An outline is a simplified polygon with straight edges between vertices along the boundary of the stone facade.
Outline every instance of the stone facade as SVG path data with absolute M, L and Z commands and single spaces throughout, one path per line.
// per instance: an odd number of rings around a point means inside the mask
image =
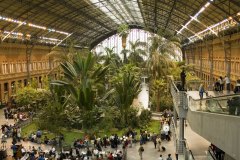
M 198 76 L 199 77 L 207 83 L 206 85 L 208 85 L 214 83 L 220 76 L 225 77 L 225 75 L 229 75 L 231 82 L 231 87 L 233 87 L 234 86 L 237 79 L 240 79 L 240 35 L 238 34 L 234 34 L 234 35 L 217 38 L 204 42 L 200 42 L 192 44 L 184 48 L 185 54 L 185 59 L 187 64 L 194 64 L 194 68 Z
M 15 94 L 16 90 L 16 82 L 18 85 L 25 86 L 34 78 L 36 79 L 39 87 L 42 87 L 41 79 L 45 76 L 48 76 L 50 72 L 53 68 L 57 67 L 59 63 L 55 61 L 51 58 L 49 58 L 48 54 L 51 48 L 46 46 L 33 46 L 32 50 L 31 49 L 32 46 L 27 46 L 23 44 L 7 44 L 2 43 L 0 46 L 0 100 L 3 104 L 9 101 L 11 96 Z

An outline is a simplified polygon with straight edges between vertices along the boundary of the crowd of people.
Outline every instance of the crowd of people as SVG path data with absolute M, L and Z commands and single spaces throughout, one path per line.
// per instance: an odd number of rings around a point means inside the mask
M 12 153 L 14 159 L 27 160 L 31 160 L 60 159 L 76 159 L 83 160 L 87 159 L 98 160 L 126 160 L 127 152 L 128 148 L 135 146 L 137 146 L 139 142 L 140 144 L 138 151 L 141 159 L 144 152 L 144 145 L 153 141 L 155 149 L 157 149 L 156 153 L 159 152 L 165 152 L 166 148 L 162 144 L 162 140 L 167 142 L 171 140 L 170 123 L 171 110 L 164 111 L 160 121 L 162 128 L 159 133 L 153 133 L 146 130 L 142 130 L 138 133 L 130 128 L 125 134 L 120 136 L 116 134 L 113 134 L 109 136 L 106 135 L 102 137 L 92 136 L 93 137 L 86 136 L 80 139 L 75 139 L 71 148 L 60 147 L 60 139 L 64 141 L 64 135 L 50 139 L 40 130 L 33 132 L 26 138 L 21 138 L 21 127 L 15 124 L 11 125 L 7 123 L 1 126 L 2 135 L 1 139 L 2 141 L 2 145 L 6 150 L 6 145 L 7 139 L 12 138 L 12 143 L 11 147 Z M 29 141 L 33 142 L 32 146 L 27 147 L 21 144 L 22 140 L 25 141 Z M 19 115 L 16 122 L 20 122 Z M 10 117 L 8 115 L 4 117 L 7 119 Z M 8 110 L 7 113 L 11 113 Z M 40 147 L 35 147 L 38 145 Z M 169 157 L 171 158 L 171 154 Z

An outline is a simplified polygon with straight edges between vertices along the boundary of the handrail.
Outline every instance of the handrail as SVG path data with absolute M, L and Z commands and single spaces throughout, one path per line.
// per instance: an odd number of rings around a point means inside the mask
M 189 150 L 190 153 L 193 159 L 194 160 L 195 160 L 195 159 L 191 150 Z
M 179 91 L 179 90 L 175 84 L 174 81 L 171 80 L 172 85 L 173 83 L 174 88 L 178 93 Z
M 234 94 L 222 95 L 221 95 L 213 97 L 209 97 L 201 99 L 195 99 L 191 97 L 193 96 L 188 96 L 192 99 L 190 100 L 197 101 L 209 100 L 214 99 L 224 98 L 227 97 L 225 98 L 239 97 L 240 95 L 239 93 Z
M 184 142 L 186 150 L 190 152 L 189 153 L 191 156 L 193 160 L 195 160 L 195 159 L 191 150 L 190 151 L 190 146 L 189 148 L 188 144 L 186 140 Z M 189 155 L 188 154 L 188 156 L 189 156 Z
M 208 147 L 208 152 L 213 159 L 213 160 L 217 160 L 217 158 L 215 157 L 215 155 L 212 154 L 212 152 L 214 153 L 212 149 L 210 146 Z M 211 151 L 212 151 L 212 152 Z
M 174 122 L 174 118 L 173 116 L 171 121 L 173 125 L 176 137 L 177 140 L 178 138 L 178 134 L 175 132 L 177 131 L 176 126 Z

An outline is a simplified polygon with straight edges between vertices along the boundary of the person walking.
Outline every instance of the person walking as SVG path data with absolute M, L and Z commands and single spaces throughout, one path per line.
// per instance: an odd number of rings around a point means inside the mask
M 142 145 L 141 144 L 138 150 L 140 158 L 140 160 L 144 159 L 143 158 L 143 155 L 144 149 Z
M 154 148 L 156 149 L 157 143 L 157 135 L 154 133 L 153 132 L 152 140 L 154 144 Z
M 156 138 L 158 152 L 160 152 L 161 143 L 161 139 L 158 135 L 157 140 Z

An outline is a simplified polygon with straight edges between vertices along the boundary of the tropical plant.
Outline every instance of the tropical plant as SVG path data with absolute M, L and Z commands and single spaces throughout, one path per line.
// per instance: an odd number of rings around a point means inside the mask
M 146 109 L 145 109 L 143 110 L 142 110 L 140 115 L 139 118 L 141 126 L 143 126 L 147 125 L 150 121 L 152 117 L 152 112 Z
M 177 52 L 179 50 L 179 46 L 180 46 L 176 38 L 171 37 L 171 35 L 165 33 L 165 38 L 163 38 L 164 34 L 160 32 L 162 30 L 159 30 L 160 34 L 161 35 L 154 35 L 151 39 L 151 45 L 149 49 L 150 53 L 149 59 L 148 62 L 148 69 L 149 73 L 152 78 L 152 80 L 150 84 L 150 88 L 152 88 L 151 92 L 154 92 L 150 94 L 153 95 L 157 105 L 156 110 L 159 111 L 160 109 L 160 101 L 162 82 L 167 80 L 167 75 L 169 75 L 171 70 L 169 69 L 175 66 L 173 62 L 174 58 L 178 57 Z M 156 87 L 156 85 L 157 84 L 160 86 Z
M 119 27 L 117 29 L 117 33 L 118 33 L 120 37 L 127 36 L 129 33 L 129 28 L 128 24 L 123 24 L 119 25 Z
M 141 66 L 144 67 L 141 65 L 144 61 L 144 55 L 145 57 L 147 56 L 146 49 L 147 44 L 144 42 L 140 42 L 142 41 L 138 40 L 134 42 L 129 41 L 130 48 L 129 52 L 129 56 L 128 58 L 130 61 L 131 62 L 137 65 L 137 66 Z
M 31 87 L 32 86 L 29 86 L 19 89 L 18 90 L 16 93 L 16 102 L 18 106 L 26 106 L 28 105 L 33 106 L 33 104 L 40 103 L 43 105 L 47 103 L 47 102 L 50 98 L 50 92 L 46 90 L 42 89 L 41 90 L 37 90 Z
M 126 24 L 122 24 L 118 27 L 117 31 L 120 37 L 122 37 L 122 46 L 125 50 L 126 46 L 126 40 L 129 33 L 129 26 Z
M 135 97 L 139 94 L 140 90 L 140 82 L 139 78 L 138 81 L 135 76 L 130 72 L 125 72 L 120 75 L 119 77 L 119 81 L 114 83 L 112 93 L 113 93 L 111 97 L 112 97 L 114 103 L 120 110 L 121 116 L 122 114 L 123 121 L 127 126 L 128 124 L 128 112 L 131 105 Z
M 52 82 L 51 84 L 56 85 L 63 86 L 63 89 L 65 89 L 67 93 L 67 103 L 72 106 L 78 107 L 81 112 L 82 110 L 82 118 L 83 124 L 88 124 L 88 125 L 82 127 L 89 128 L 93 127 L 89 124 L 85 121 L 88 121 L 93 122 L 89 119 L 91 118 L 95 118 L 90 116 L 92 113 L 92 111 L 97 103 L 99 99 L 97 94 L 97 90 L 106 87 L 102 84 L 104 84 L 105 74 L 108 68 L 96 63 L 95 58 L 92 53 L 89 53 L 87 57 L 86 58 L 82 57 L 78 54 L 75 58 L 72 63 L 67 61 L 62 63 L 61 62 L 62 71 L 63 69 L 64 79 L 62 80 L 57 80 Z
M 61 104 L 58 102 L 50 100 L 47 105 L 43 106 L 42 110 L 41 111 L 38 116 L 38 119 L 37 124 L 39 128 L 43 130 L 47 130 L 54 133 L 60 133 L 62 127 L 68 127 L 67 118 L 67 116 L 65 112 L 65 106 Z

